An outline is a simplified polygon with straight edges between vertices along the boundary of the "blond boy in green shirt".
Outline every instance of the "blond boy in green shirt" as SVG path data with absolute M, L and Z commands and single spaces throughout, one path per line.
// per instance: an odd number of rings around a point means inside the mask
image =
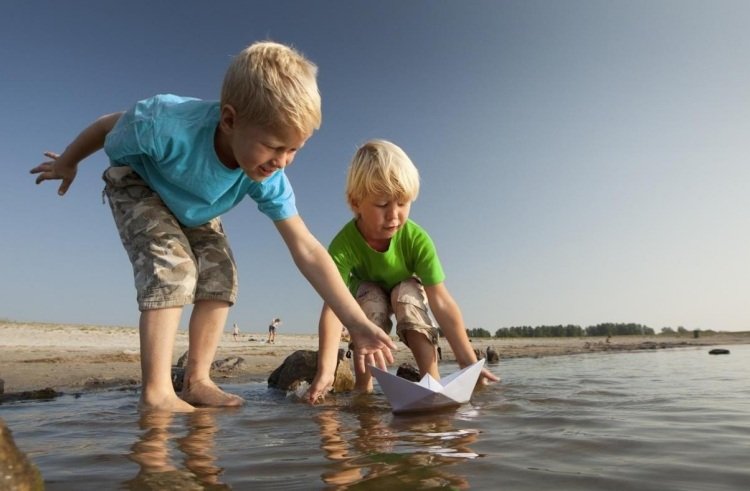
M 438 329 L 429 314 L 430 308 L 448 341 L 461 368 L 478 361 L 467 336 L 460 308 L 444 284 L 445 276 L 433 243 L 426 231 L 409 219 L 410 206 L 419 193 L 419 175 L 417 169 L 402 149 L 388 141 L 372 140 L 360 147 L 353 158 L 347 177 L 346 198 L 356 217 L 345 225 L 329 245 L 329 253 L 348 287 L 370 320 L 390 334 L 392 314 L 397 320 L 397 336 L 411 349 L 422 376 L 428 373 L 439 381 L 437 355 Z M 317 374 L 307 394 L 309 402 L 315 403 L 329 391 L 333 383 L 342 324 L 328 305 L 323 305 L 319 326 L 319 353 Z M 355 391 L 372 392 L 372 378 L 366 367 L 355 367 Z M 485 368 L 480 376 L 484 383 L 499 379 Z M 359 349 L 355 341 L 353 346 L 356 356 Z

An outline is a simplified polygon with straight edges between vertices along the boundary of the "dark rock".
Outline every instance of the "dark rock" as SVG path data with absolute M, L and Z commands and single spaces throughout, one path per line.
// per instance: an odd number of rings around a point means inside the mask
M 485 358 L 485 354 L 480 350 L 478 348 L 474 348 L 473 350 L 476 356 L 477 360 Z
M 184 368 L 186 366 L 188 358 L 188 351 L 185 351 L 179 358 L 176 364 L 176 366 L 180 368 Z
M 487 347 L 486 350 L 486 358 L 487 362 L 492 364 L 497 363 L 499 362 L 500 356 L 499 358 L 499 353 L 492 347 Z
M 51 400 L 63 394 L 51 388 L 45 388 L 36 390 L 19 392 L 17 393 L 9 393 L 0 395 L 0 403 L 25 400 Z
M 311 350 L 298 350 L 289 355 L 271 374 L 268 379 L 268 386 L 287 391 L 295 391 L 304 382 L 311 384 L 316 374 L 318 352 Z M 348 362 L 341 363 L 344 359 L 344 350 L 339 349 L 338 358 L 333 387 L 333 392 L 344 392 L 351 391 L 354 386 L 354 377 L 350 366 Z
M 415 382 L 420 382 L 421 378 L 419 370 L 414 366 L 408 363 L 402 363 L 397 370 L 396 375 L 407 380 Z
M 180 393 L 183 388 L 185 369 L 179 366 L 172 366 L 171 376 L 172 382 L 175 392 Z
M 213 362 L 211 368 L 223 372 L 230 372 L 239 369 L 243 367 L 245 363 L 243 357 L 231 357 L 221 360 L 217 360 Z
M 717 355 L 730 354 L 730 351 L 727 349 L 713 349 L 709 351 L 709 354 L 713 355 Z
M 16 447 L 11 431 L 8 429 L 3 420 L 0 419 L 0 488 L 11 490 L 44 490 L 44 483 L 42 477 L 35 465 L 29 460 L 27 456 Z
M 1 396 L 4 392 L 4 380 L 2 379 L 0 379 L 0 394 Z
M 85 381 L 84 386 L 87 389 L 103 389 L 114 388 L 137 385 L 140 383 L 137 379 L 129 378 L 108 378 L 94 377 Z

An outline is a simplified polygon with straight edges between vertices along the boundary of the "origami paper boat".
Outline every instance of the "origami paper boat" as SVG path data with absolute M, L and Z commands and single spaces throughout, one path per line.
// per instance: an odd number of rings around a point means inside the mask
M 481 360 L 437 381 L 427 373 L 419 382 L 413 382 L 374 367 L 370 366 L 371 373 L 377 380 L 390 403 L 394 413 L 399 413 L 423 411 L 460 405 L 469 401 L 484 364 L 485 359 Z

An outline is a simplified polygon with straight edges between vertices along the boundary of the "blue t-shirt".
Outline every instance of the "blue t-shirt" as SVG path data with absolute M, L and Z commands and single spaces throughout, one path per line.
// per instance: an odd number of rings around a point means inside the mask
M 214 147 L 214 137 L 219 123 L 220 111 L 218 102 L 168 95 L 159 95 L 139 102 L 124 113 L 105 139 L 104 149 L 114 166 L 128 165 L 154 190 L 183 225 L 193 227 L 201 225 L 233 208 L 246 196 L 250 196 L 257 204 L 260 211 L 276 222 L 297 214 L 293 189 L 283 170 L 279 170 L 262 182 L 255 182 L 240 169 L 229 169 L 219 160 Z

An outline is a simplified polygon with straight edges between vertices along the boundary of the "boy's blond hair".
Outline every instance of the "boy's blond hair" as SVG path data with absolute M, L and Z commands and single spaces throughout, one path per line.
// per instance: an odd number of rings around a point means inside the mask
M 255 42 L 235 56 L 226 72 L 221 93 L 221 106 L 230 105 L 236 110 L 239 119 L 271 129 L 284 128 L 291 128 L 307 136 L 320 127 L 322 118 L 321 109 L 321 100 L 316 80 L 317 66 L 291 47 L 269 41 Z
M 371 140 L 359 147 L 353 158 L 347 174 L 346 187 L 346 198 L 350 208 L 355 203 L 360 203 L 368 196 L 382 197 L 395 200 L 399 202 L 411 202 L 416 200 L 420 186 L 418 170 L 403 150 L 393 143 L 383 140 Z

